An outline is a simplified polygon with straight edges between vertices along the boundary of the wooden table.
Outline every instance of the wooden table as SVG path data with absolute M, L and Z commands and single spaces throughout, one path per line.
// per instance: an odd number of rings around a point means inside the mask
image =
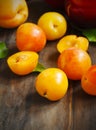
M 19 76 L 12 73 L 9 68 L 6 62 L 7 58 L 0 60 L 0 130 L 96 130 L 96 97 L 93 97 L 86 94 L 81 88 L 80 81 L 69 81 L 69 88 L 67 93 L 64 98 L 59 101 L 55 102 L 52 102 L 47 100 L 43 98 L 38 95 L 35 89 L 35 79 L 38 74 L 39 73 L 32 73 L 28 75 L 24 76 Z M 51 67 L 57 67 L 57 58 L 59 55 L 56 48 L 57 41 L 52 41 L 54 42 L 48 42 L 45 48 L 39 53 L 40 57 L 39 60 L 46 68 Z M 36 23 L 41 14 L 48 11 L 53 11 L 53 9 L 43 2 L 40 2 L 36 1 L 38 2 L 33 2 L 29 4 L 28 3 L 29 9 L 29 16 L 27 21 Z M 18 51 L 16 47 L 15 35 L 16 33 L 16 28 L 14 29 L 0 29 L 0 41 L 4 41 L 9 49 L 9 55 L 10 55 Z M 90 43 L 89 52 L 90 55 L 92 59 L 93 64 L 95 64 L 96 62 L 96 44 Z M 77 33 L 77 32 L 71 29 L 70 30 L 71 26 L 67 32 L 68 34 Z

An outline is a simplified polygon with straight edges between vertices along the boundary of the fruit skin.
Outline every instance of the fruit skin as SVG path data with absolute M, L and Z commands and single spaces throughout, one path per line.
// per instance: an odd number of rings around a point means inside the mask
M 26 21 L 28 17 L 28 13 L 29 15 L 27 4 L 25 0 L 0 0 L 0 27 L 7 28 L 14 28 L 18 26 Z
M 46 69 L 43 71 L 37 76 L 35 84 L 36 90 L 38 93 L 39 94 L 45 98 L 46 98 L 51 101 L 55 101 L 59 100 L 64 97 L 64 96 L 66 93 L 68 89 L 68 79 L 65 73 L 61 70 L 57 68 L 49 68 L 47 69 Z
M 80 27 L 81 27 L 85 28 L 83 27 L 88 28 L 88 27 L 92 28 L 96 27 L 96 0 L 90 0 L 92 1 L 88 0 L 65 0 L 65 4 L 63 5 L 65 5 L 65 9 L 68 16 L 71 21 L 72 22 L 73 22 L 76 27 L 76 25 Z
M 7 60 L 8 65 L 9 67 L 12 71 L 13 72 L 18 75 L 25 75 L 30 73 L 34 70 L 37 65 L 39 56 L 36 52 L 28 51 L 20 51 L 22 52 L 18 52 L 10 56 L 9 57 Z
M 92 63 L 91 60 L 91 58 L 87 52 L 82 50 L 82 49 L 77 48 L 73 47 L 74 48 L 70 48 L 68 49 L 63 51 L 58 58 L 57 65 L 59 66 L 57 67 L 64 71 L 69 79 L 76 80 L 80 80 L 85 72 L 89 69 Z
M 45 12 L 47 13 L 42 14 L 38 20 L 38 22 L 37 22 L 40 27 L 44 30 L 47 38 L 47 40 L 55 40 L 60 38 L 66 33 L 67 27 L 67 22 L 64 16 L 61 14 L 57 12 Z
M 23 24 L 18 27 L 16 33 L 16 42 L 17 48 L 21 51 L 33 51 L 38 52 L 40 51 L 45 47 L 46 43 L 46 37 L 45 32 L 41 29 L 43 28 L 41 28 L 37 25 L 33 23 L 32 23 L 27 22 Z
M 72 35 L 67 35 L 65 36 L 59 40 L 59 42 L 57 44 L 57 49 L 60 53 L 67 49 L 71 47 L 75 47 L 83 49 L 85 51 L 87 51 L 89 46 L 89 42 L 88 39 L 82 36 Z
M 92 65 L 88 70 L 83 76 L 81 80 L 81 84 L 82 88 L 87 94 L 91 95 L 96 96 L 96 65 Z

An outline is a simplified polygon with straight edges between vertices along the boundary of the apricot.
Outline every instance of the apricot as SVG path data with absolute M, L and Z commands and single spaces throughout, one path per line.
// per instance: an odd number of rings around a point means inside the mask
M 69 79 L 76 80 L 80 80 L 85 72 L 89 69 L 92 63 L 91 58 L 87 52 L 81 49 L 73 47 L 74 48 L 70 48 L 68 49 L 63 51 L 58 58 L 57 65 L 59 66 L 57 67 L 64 71 Z
M 57 44 L 57 49 L 60 53 L 65 50 L 71 47 L 75 47 L 85 50 L 83 51 L 87 51 L 89 46 L 89 42 L 88 39 L 82 36 L 72 35 L 67 35 L 65 36 L 59 40 L 59 42 Z
M 46 37 L 45 33 L 42 28 L 41 28 L 37 25 L 33 23 L 25 23 L 21 25 L 17 28 L 16 35 L 16 42 L 17 48 L 21 51 L 33 51 L 38 52 L 40 51 L 45 47 L 46 43 Z
M 38 55 L 36 52 L 28 51 L 20 51 L 22 52 L 18 52 L 10 56 L 7 60 L 7 61 L 9 67 L 12 71 L 13 72 L 18 75 L 25 75 L 30 73 L 34 70 L 37 65 L 39 56 Z
M 43 14 L 42 14 L 38 20 L 38 24 L 44 31 L 46 35 L 47 40 L 51 40 L 49 41 L 54 40 L 61 38 L 64 34 L 65 36 L 65 34 L 67 30 L 67 21 L 65 17 L 61 14 L 57 12 L 47 12 Z
M 45 98 L 46 98 L 51 101 L 55 101 L 59 100 L 64 97 L 68 89 L 68 79 L 65 73 L 61 70 L 57 68 L 49 68 L 47 69 L 46 69 L 40 73 L 39 74 L 36 79 L 35 85 L 36 89 L 36 90 L 38 93 L 40 95 Z
M 88 94 L 91 95 L 96 96 L 96 65 L 92 65 L 88 70 L 82 77 L 81 82 L 82 89 Z
M 15 28 L 19 26 L 27 20 L 29 13 L 27 3 L 25 0 L 15 0 L 17 1 L 13 0 L 0 0 L 0 27 L 11 29 L 9 28 Z

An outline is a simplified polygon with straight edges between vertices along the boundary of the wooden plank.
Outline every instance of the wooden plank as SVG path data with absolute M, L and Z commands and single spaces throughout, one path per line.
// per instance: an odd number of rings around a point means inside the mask
M 35 89 L 35 80 L 38 73 L 32 73 L 28 75 L 24 76 L 19 76 L 12 73 L 9 69 L 6 62 L 7 58 L 0 60 L 0 130 L 96 130 L 96 97 L 94 97 L 90 96 L 83 92 L 81 88 L 80 81 L 69 81 L 69 87 L 68 92 L 65 96 L 64 98 L 59 101 L 55 102 L 51 102 L 43 98 L 38 95 Z M 56 62 L 59 55 L 56 48 L 57 41 L 51 41 L 53 42 L 48 42 L 45 48 L 39 53 L 40 57 L 40 61 L 46 68 L 51 67 L 57 67 L 57 66 Z M 48 11 L 52 11 L 54 10 L 45 3 L 43 2 L 33 2 L 29 5 L 29 16 L 27 21 L 36 23 L 41 14 Z M 5 41 L 10 51 L 9 55 L 10 55 L 18 51 L 16 47 L 15 40 L 16 28 L 14 29 L 0 29 L 0 41 Z M 89 52 L 90 55 L 94 65 L 96 62 L 96 45 L 92 43 L 90 43 Z M 67 33 L 69 34 L 73 32 L 75 32 L 70 26 Z

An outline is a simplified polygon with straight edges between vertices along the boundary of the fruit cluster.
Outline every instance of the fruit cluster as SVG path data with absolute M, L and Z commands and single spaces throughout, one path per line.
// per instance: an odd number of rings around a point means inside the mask
M 52 101 L 55 101 L 60 99 L 63 98 L 66 93 L 68 89 L 68 79 L 75 80 L 81 80 L 81 85 L 84 91 L 92 95 L 96 95 L 96 83 L 95 79 L 96 71 L 95 72 L 96 66 L 92 66 L 92 63 L 90 55 L 87 52 L 89 45 L 89 41 L 85 37 L 73 35 L 64 35 L 66 34 L 67 26 L 67 22 L 64 16 L 59 13 L 55 12 L 48 12 L 46 13 L 45 13 L 41 16 L 40 17 L 37 23 L 38 24 L 33 23 L 29 23 L 27 22 L 22 24 L 17 28 L 16 35 L 16 44 L 19 51 L 8 58 L 7 61 L 8 65 L 12 71 L 16 74 L 21 75 L 25 75 L 30 73 L 34 71 L 34 69 L 38 66 L 39 56 L 38 52 L 42 51 L 46 45 L 47 41 L 53 40 L 60 39 L 58 43 L 57 44 L 57 49 L 60 54 L 58 58 L 57 59 L 57 64 L 58 68 L 49 68 L 45 69 L 41 72 L 39 74 L 36 79 L 35 84 L 37 92 L 42 96 Z

